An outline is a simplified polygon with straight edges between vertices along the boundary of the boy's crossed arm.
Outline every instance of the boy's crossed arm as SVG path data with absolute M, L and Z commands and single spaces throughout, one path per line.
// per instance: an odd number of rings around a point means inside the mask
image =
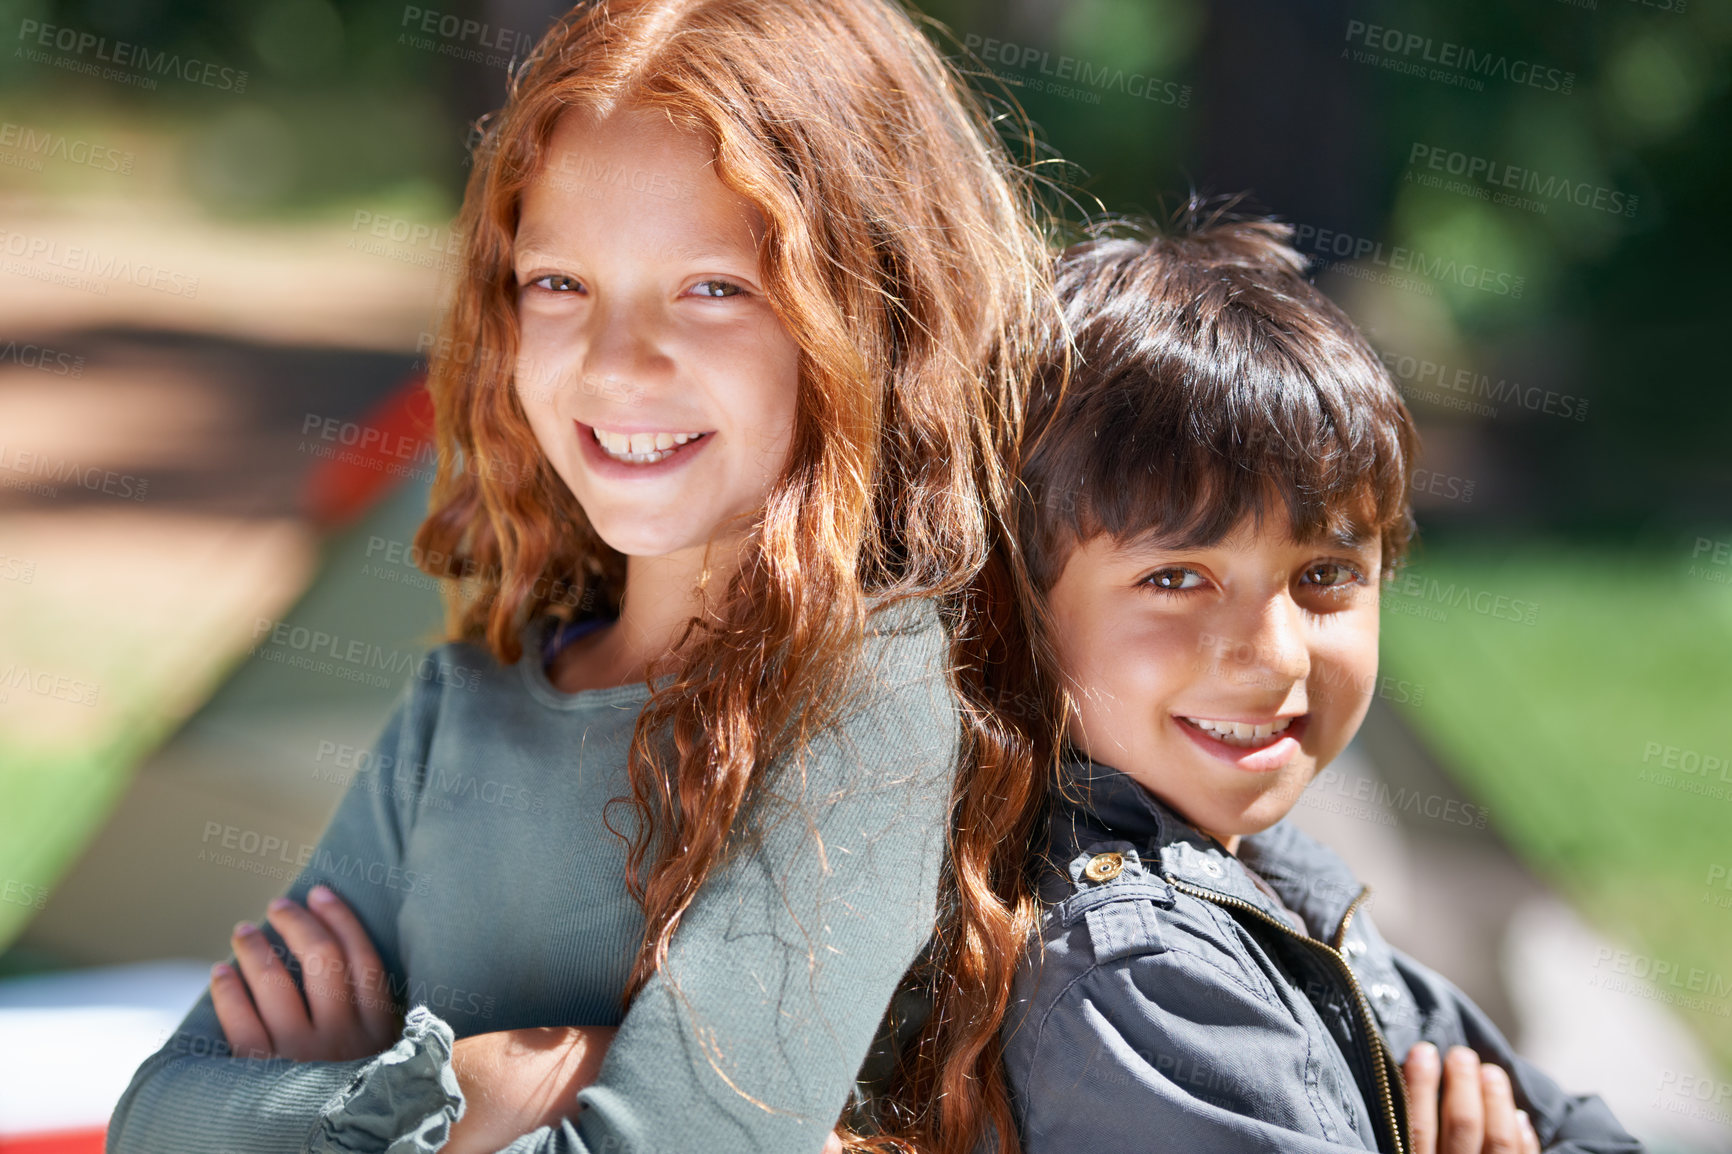
M 1511 1076 L 1501 1066 L 1480 1060 L 1476 1052 L 1465 1046 L 1453 1047 L 1442 1062 L 1434 1045 L 1422 1041 L 1411 1048 L 1403 1066 L 1409 1105 L 1410 1154 L 1539 1154 L 1541 1143 L 1527 1113 L 1516 1106 Z
M 1375 1127 L 1354 1123 L 1333 1105 L 1342 1095 L 1358 1096 L 1353 1086 L 1333 1087 L 1301 1068 L 1311 1055 L 1286 1006 L 1269 998 L 1246 973 L 1186 947 L 1179 933 L 1171 934 L 1168 949 L 1091 966 L 1083 976 L 1050 958 L 1037 976 L 1025 970 L 1022 983 L 1030 1013 L 1007 1038 L 1007 1068 L 1012 1076 L 1025 1154 L 1167 1145 L 1195 1154 L 1237 1154 L 1254 1151 L 1309 1154 L 1378 1148 Z M 1411 1046 L 1402 1065 L 1408 1100 L 1408 1154 L 1537 1154 L 1546 1149 L 1573 1153 L 1640 1150 L 1607 1119 L 1572 1109 L 1554 1083 L 1512 1054 L 1517 1075 L 1465 1045 L 1449 1046 L 1445 1056 L 1429 1041 Z M 1501 1039 L 1477 1038 L 1478 1014 L 1451 1007 L 1471 1040 L 1503 1056 Z M 1537 1093 L 1551 1144 L 1547 1147 L 1517 1094 Z

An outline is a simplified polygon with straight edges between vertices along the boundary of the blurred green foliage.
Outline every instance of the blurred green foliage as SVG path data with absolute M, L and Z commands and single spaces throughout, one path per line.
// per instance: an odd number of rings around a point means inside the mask
M 1316 136 L 1353 132 L 1365 165 L 1345 175 L 1373 206 L 1371 221 L 1316 221 L 1505 271 L 1525 281 L 1519 299 L 1448 282 L 1436 287 L 1442 309 L 1417 315 L 1397 301 L 1394 318 L 1360 315 L 1398 351 L 1508 373 L 1592 400 L 1593 419 L 1569 428 L 1518 413 L 1474 429 L 1474 436 L 1516 469 L 1509 497 L 1464 519 L 1440 510 L 1428 527 L 1439 533 L 1547 529 L 1633 540 L 1726 517 L 1732 490 L 1732 391 L 1724 390 L 1713 326 L 1727 310 L 1728 231 L 1714 226 L 1732 170 L 1732 150 L 1725 149 L 1732 5 L 1691 0 L 1591 0 L 1512 7 L 1487 1 L 1385 0 L 1360 7 L 1302 6 L 1317 38 L 1292 45 L 1308 83 L 1246 94 L 1225 91 L 1208 57 L 1233 47 L 1215 33 L 1264 10 L 1226 0 L 1081 0 L 1010 8 L 983 0 L 932 0 L 922 10 L 955 34 L 945 49 L 958 57 L 992 39 L 1044 57 L 1016 68 L 994 59 L 985 87 L 1018 100 L 1038 127 L 1041 158 L 1074 164 L 1046 169 L 1074 190 L 1076 207 L 1149 212 L 1180 197 L 1192 182 L 1221 193 L 1202 163 L 1236 127 L 1203 115 L 1231 97 L 1252 113 L 1310 99 L 1314 86 L 1350 96 L 1353 123 L 1331 123 L 1332 106 L 1317 106 Z M 391 205 L 439 220 L 455 210 L 464 177 L 465 123 L 488 93 L 503 92 L 504 71 L 412 45 L 411 7 L 392 0 L 0 0 L 0 30 L 15 48 L 0 55 L 0 98 L 12 119 L 99 115 L 157 126 L 175 150 L 182 186 L 209 212 L 230 215 L 336 214 Z M 19 53 L 30 21 L 217 61 L 250 74 L 243 95 L 171 80 L 149 92 L 56 69 Z M 1569 72 L 1568 94 L 1493 78 L 1479 92 L 1352 61 L 1349 20 Z M 1636 205 L 1628 216 L 1554 200 L 1540 212 L 1414 184 L 1413 148 L 1421 143 L 1616 192 Z M 1097 70 L 1158 77 L 1184 100 L 1140 98 L 1108 83 L 1043 84 L 1062 55 Z M 1415 402 L 1422 418 L 1449 423 L 1460 415 Z M 478 6 L 448 5 L 446 11 L 485 18 Z
M 1699 995 L 1678 1006 L 1679 1016 L 1708 1043 L 1724 1069 L 1732 1069 L 1732 1007 L 1727 990 L 1732 939 L 1732 889 L 1723 884 L 1732 863 L 1732 712 L 1727 712 L 1727 655 L 1732 652 L 1732 567 L 1695 556 L 1695 541 L 1678 541 L 1663 555 L 1552 547 L 1509 550 L 1459 549 L 1423 557 L 1405 581 L 1383 596 L 1384 672 L 1428 687 L 1422 707 L 1404 707 L 1407 719 L 1489 814 L 1498 832 L 1591 921 L 1682 974 L 1710 975 L 1697 990 L 1682 986 L 1662 992 Z M 1496 608 L 1499 595 L 1532 610 L 1532 625 Z M 1559 974 L 1562 983 L 1589 983 L 1596 974 Z
M 0 0 L 0 30 L 15 48 L 0 54 L 0 101 L 9 119 L 58 128 L 69 115 L 147 131 L 173 152 L 181 188 L 208 213 L 226 217 L 319 215 L 360 206 L 412 204 L 435 218 L 455 212 L 465 172 L 465 129 L 446 95 L 453 81 L 451 61 L 398 42 L 405 6 L 374 2 L 333 4 L 328 0 L 262 0 L 246 3 L 97 0 L 53 4 L 35 0 Z M 247 74 L 244 85 L 219 87 L 162 75 L 153 90 L 74 73 L 23 55 L 42 34 L 40 25 L 101 37 L 104 44 L 69 54 L 87 64 L 124 43 L 220 65 Z

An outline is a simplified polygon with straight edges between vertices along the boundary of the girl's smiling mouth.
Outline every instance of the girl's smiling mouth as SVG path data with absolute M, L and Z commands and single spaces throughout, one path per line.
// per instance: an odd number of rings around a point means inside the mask
M 1252 719 L 1222 719 L 1173 715 L 1177 727 L 1202 750 L 1241 769 L 1252 772 L 1266 772 L 1283 767 L 1300 749 L 1299 741 L 1306 729 L 1309 713 L 1295 716 Z
M 579 421 L 575 423 L 585 447 L 585 454 L 592 462 L 601 461 L 622 465 L 635 470 L 659 464 L 675 457 L 687 458 L 706 442 L 713 431 L 637 430 L 633 431 L 605 429 L 586 425 Z
M 673 449 L 705 436 L 704 432 L 685 432 L 671 433 L 666 431 L 627 433 L 592 427 L 592 433 L 605 452 L 614 459 L 636 463 L 652 463 L 672 455 Z

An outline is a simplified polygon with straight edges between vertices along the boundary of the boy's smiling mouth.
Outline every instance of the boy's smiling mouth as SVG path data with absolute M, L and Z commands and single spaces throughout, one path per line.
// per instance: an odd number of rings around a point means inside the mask
M 1300 750 L 1299 740 L 1306 729 L 1309 714 L 1253 719 L 1219 719 L 1174 714 L 1173 719 L 1189 738 L 1204 751 L 1243 770 L 1254 772 L 1266 772 L 1284 767 Z
M 1196 717 L 1180 716 L 1179 720 L 1189 724 L 1228 744 L 1249 748 L 1258 748 L 1272 743 L 1273 737 L 1286 731 L 1296 718 L 1280 718 L 1266 722 L 1252 722 L 1210 719 Z

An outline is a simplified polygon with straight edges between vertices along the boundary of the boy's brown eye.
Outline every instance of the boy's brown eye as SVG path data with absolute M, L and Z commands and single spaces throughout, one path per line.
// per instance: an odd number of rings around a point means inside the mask
M 1307 583 L 1326 588 L 1333 588 L 1350 583 L 1356 579 L 1358 575 L 1352 568 L 1337 562 L 1321 562 L 1308 567 L 1302 576 Z
M 1144 579 L 1144 584 L 1155 588 L 1172 591 L 1181 591 L 1194 588 L 1201 584 L 1201 576 L 1193 570 L 1182 567 L 1170 567 L 1155 571 Z

